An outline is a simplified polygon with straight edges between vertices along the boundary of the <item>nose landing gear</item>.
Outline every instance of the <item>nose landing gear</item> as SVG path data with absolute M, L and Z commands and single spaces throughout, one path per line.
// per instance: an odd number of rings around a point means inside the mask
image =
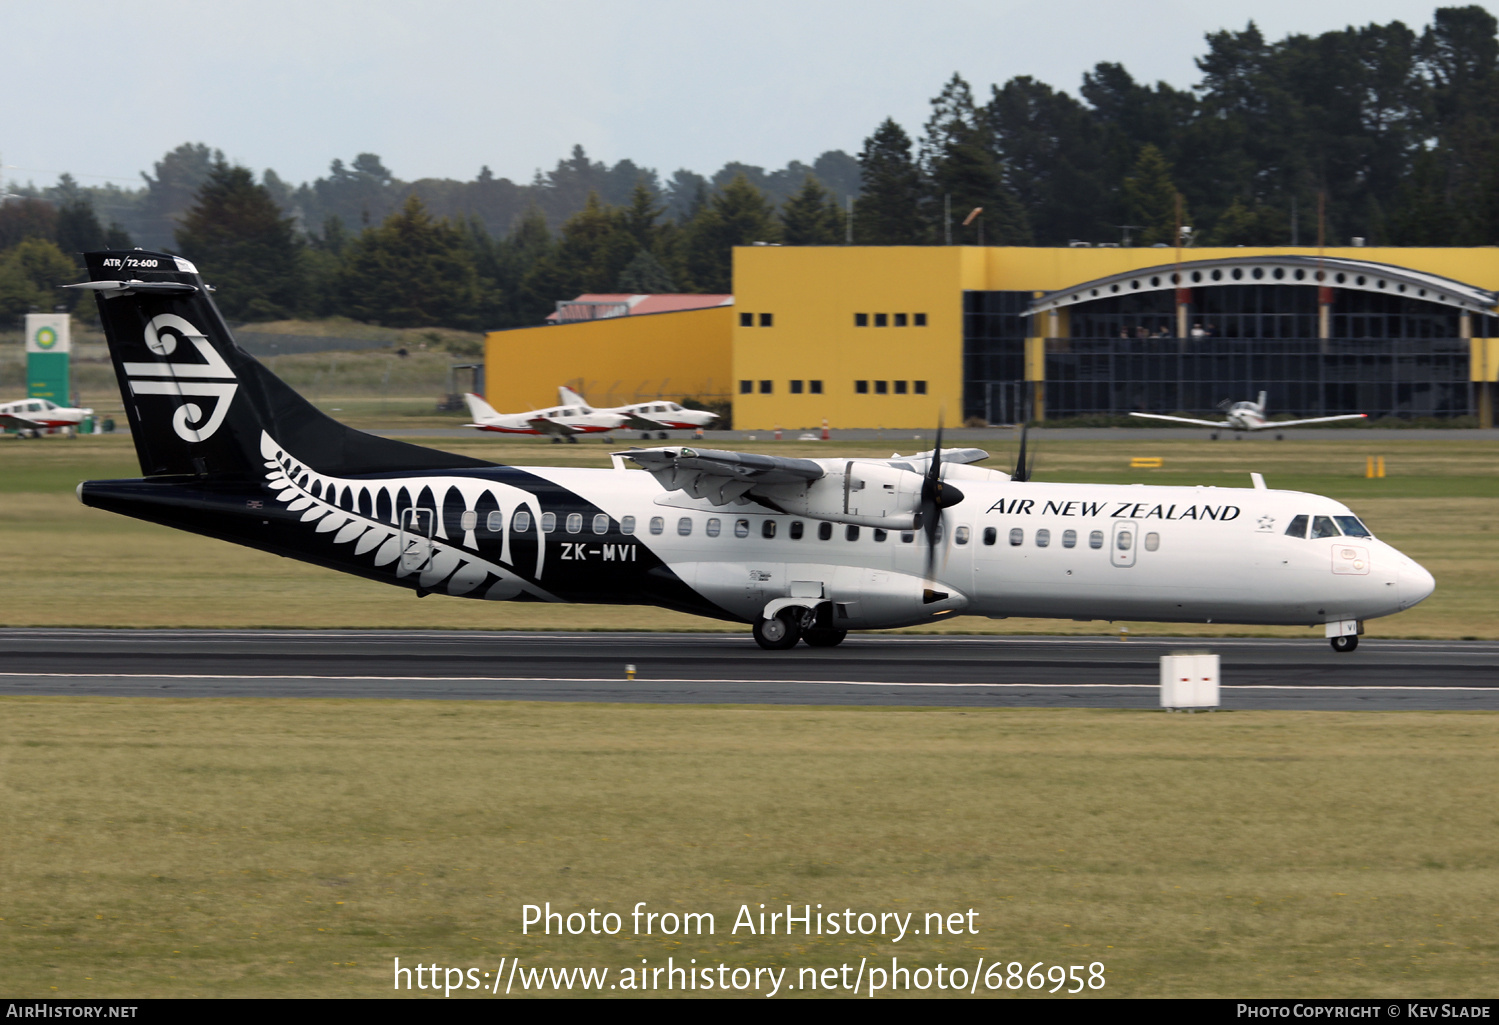
M 1357 648 L 1359 637 L 1355 634 L 1350 635 L 1334 637 L 1330 639 L 1330 643 L 1333 650 L 1340 653 L 1353 651 Z

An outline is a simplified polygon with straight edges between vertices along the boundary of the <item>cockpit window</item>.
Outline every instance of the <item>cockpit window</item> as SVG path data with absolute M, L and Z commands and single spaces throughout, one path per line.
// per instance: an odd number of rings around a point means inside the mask
M 1317 539 L 1341 536 L 1340 532 L 1331 517 L 1318 515 L 1313 518 L 1311 538 Z
M 1300 538 L 1305 538 L 1307 530 L 1309 517 L 1306 515 L 1297 515 L 1291 521 L 1285 532 L 1289 536 Z
M 1372 535 L 1356 516 L 1339 516 L 1333 517 L 1341 528 L 1344 535 L 1356 537 L 1372 537 Z

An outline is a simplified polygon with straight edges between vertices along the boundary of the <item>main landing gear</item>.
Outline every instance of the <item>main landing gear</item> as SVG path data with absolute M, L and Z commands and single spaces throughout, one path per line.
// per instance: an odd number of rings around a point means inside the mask
M 837 646 L 845 640 L 848 631 L 814 625 L 816 616 L 811 610 L 793 607 L 781 610 L 771 619 L 758 618 L 753 627 L 753 636 L 758 645 L 767 650 L 788 650 L 796 646 L 799 639 L 809 646 L 819 648 Z
M 1358 635 L 1350 635 L 1334 637 L 1330 639 L 1330 643 L 1333 650 L 1340 653 L 1353 651 L 1358 647 Z

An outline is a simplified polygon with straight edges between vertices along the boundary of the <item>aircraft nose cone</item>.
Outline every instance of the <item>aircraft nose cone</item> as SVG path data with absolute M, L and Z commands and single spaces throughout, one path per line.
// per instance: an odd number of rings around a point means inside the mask
M 1433 593 L 1435 588 L 1435 581 L 1432 575 L 1423 567 L 1406 557 L 1402 562 L 1399 572 L 1399 589 L 1402 608 L 1408 608 L 1422 601 Z

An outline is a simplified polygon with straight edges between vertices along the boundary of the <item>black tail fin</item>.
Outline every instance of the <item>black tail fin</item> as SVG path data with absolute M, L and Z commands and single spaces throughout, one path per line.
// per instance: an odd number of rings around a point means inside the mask
M 391 471 L 483 467 L 491 463 L 366 434 L 348 427 L 323 414 L 236 345 L 194 265 L 179 257 L 139 250 L 85 253 L 90 282 L 75 287 L 94 290 L 143 475 L 259 473 L 262 462 L 261 432 L 315 470 L 343 476 Z

